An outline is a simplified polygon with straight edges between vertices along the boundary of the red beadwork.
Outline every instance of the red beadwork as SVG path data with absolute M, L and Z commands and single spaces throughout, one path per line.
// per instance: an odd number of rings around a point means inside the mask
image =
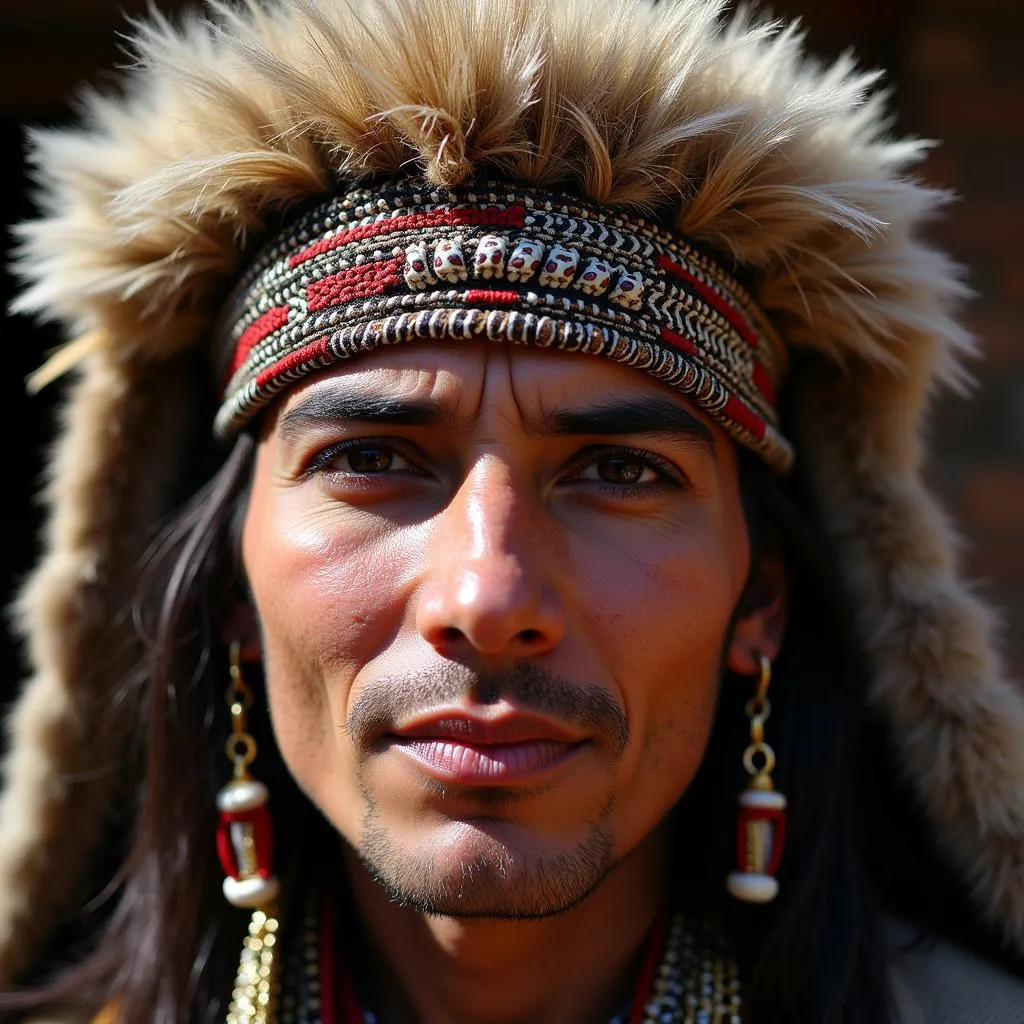
M 224 873 L 236 880 L 254 875 L 243 875 L 231 837 L 231 824 L 236 823 L 250 826 L 253 831 L 257 869 L 255 875 L 265 879 L 270 876 L 272 865 L 272 827 L 268 806 L 264 804 L 244 811 L 230 812 L 224 811 L 220 812 L 216 837 L 218 855 Z
M 762 438 L 766 431 L 765 421 L 760 417 L 745 403 L 731 394 L 721 412 L 730 419 L 744 428 L 757 438 Z M 660 329 L 661 339 L 689 355 L 699 358 L 700 354 L 696 345 L 685 336 L 663 325 Z M 767 378 L 767 373 L 760 364 L 755 362 L 754 380 L 764 392 L 764 382 Z M 773 391 L 770 401 L 774 399 Z
M 514 304 L 522 299 L 518 292 L 506 290 L 470 289 L 466 292 L 465 300 L 468 305 L 485 305 L 493 303 Z
M 658 267 L 672 274 L 693 287 L 709 305 L 724 317 L 754 350 L 759 346 L 758 338 L 746 319 L 725 299 L 719 293 L 667 256 L 662 254 L 658 260 Z
M 745 429 L 756 438 L 760 439 L 764 437 L 766 432 L 766 425 L 764 420 L 760 417 L 743 402 L 731 394 L 721 411 L 725 417 Z
M 695 344 L 687 337 L 663 325 L 660 329 L 660 336 L 662 340 L 689 355 L 698 356 L 698 350 Z
M 290 310 L 288 306 L 278 306 L 271 309 L 256 319 L 240 336 L 228 376 L 233 376 L 242 365 L 254 346 L 287 323 Z
M 402 231 L 447 226 L 479 226 L 524 227 L 526 211 L 525 205 L 514 205 L 504 209 L 493 207 L 438 210 L 392 217 L 348 229 L 330 237 L 318 241 L 289 259 L 290 267 L 295 268 L 308 260 L 352 242 Z
M 400 273 L 405 263 L 405 255 L 378 262 L 361 264 L 309 284 L 307 288 L 308 309 L 312 312 L 375 295 L 379 295 L 401 281 Z
M 775 422 L 774 335 L 737 282 L 681 240 L 640 223 L 612 222 L 651 246 L 652 256 L 641 259 L 634 244 L 624 264 L 610 264 L 584 249 L 584 257 L 555 239 L 586 239 L 592 247 L 606 236 L 605 215 L 529 191 L 530 200 L 507 198 L 508 208 L 462 189 L 437 194 L 405 187 L 384 197 L 384 211 L 376 216 L 379 197 L 360 189 L 330 201 L 319 218 L 310 215 L 297 230 L 318 241 L 300 243 L 279 241 L 245 301 L 246 332 L 232 347 L 236 372 L 224 384 L 229 391 L 217 416 L 217 433 L 227 435 L 297 376 L 374 346 L 437 336 L 453 326 L 460 337 L 479 333 L 571 347 L 573 338 L 601 338 L 601 350 L 675 382 L 679 389 L 704 406 L 742 443 L 762 453 L 772 464 L 787 466 L 790 451 Z M 284 305 L 265 311 L 267 295 L 304 295 L 316 320 L 284 337 L 292 318 Z M 626 320 L 614 306 L 634 310 L 649 291 L 649 302 L 640 318 Z M 553 294 L 573 282 L 595 302 Z M 318 257 L 334 250 L 353 265 L 343 270 Z M 529 280 L 540 270 L 538 295 L 514 283 Z M 477 279 L 455 292 L 450 288 L 467 279 L 466 264 L 474 266 Z M 487 288 L 492 273 L 508 280 Z M 523 315 L 501 319 L 519 305 Z
M 786 835 L 786 812 L 784 807 L 774 808 L 762 808 L 743 806 L 738 813 L 737 822 L 737 864 L 740 872 L 765 874 L 774 876 L 777 871 L 782 854 Z M 771 853 L 767 864 L 762 866 L 751 863 L 749 855 L 748 834 L 748 823 L 760 820 L 771 822 L 773 829 Z
M 775 388 L 767 369 L 759 362 L 755 360 L 752 375 L 754 384 L 773 408 L 776 406 L 777 397 Z
M 329 347 L 329 338 L 321 338 L 298 350 L 289 354 L 260 373 L 256 379 L 256 387 L 262 387 L 274 381 L 278 376 L 309 362 L 323 357 L 327 354 Z

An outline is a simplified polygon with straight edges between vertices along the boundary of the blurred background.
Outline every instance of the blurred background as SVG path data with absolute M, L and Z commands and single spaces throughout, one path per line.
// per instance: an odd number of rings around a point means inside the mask
M 934 236 L 968 266 L 978 296 L 969 313 L 986 360 L 975 367 L 978 386 L 970 400 L 946 397 L 935 412 L 930 476 L 965 536 L 964 558 L 967 574 L 1003 612 L 1006 646 L 1015 678 L 1024 680 L 1024 196 L 1024 61 L 1024 2 L 1020 0 L 777 0 L 772 10 L 804 20 L 811 49 L 826 59 L 851 46 L 865 65 L 887 68 L 898 130 L 945 141 L 930 155 L 923 172 L 933 182 L 953 188 L 962 198 L 934 228 Z M 116 64 L 124 62 L 117 36 L 127 28 L 125 16 L 142 13 L 146 0 L 0 0 L 0 176 L 5 258 L 11 242 L 6 227 L 32 213 L 25 189 L 24 126 L 67 122 L 75 88 L 85 81 L 108 89 L 117 86 Z M 60 338 L 20 318 L 6 317 L 3 326 L 0 407 L 3 417 L 2 526 L 4 541 L 0 548 L 0 597 L 7 606 L 19 580 L 36 559 L 39 513 L 35 501 L 43 453 L 53 432 L 53 409 L 59 386 L 29 400 L 22 382 Z M 19 653 L 5 633 L 0 639 L 0 701 L 10 696 L 22 672 Z M 12 281 L 2 275 L 0 285 L 5 306 L 12 296 Z M 157 0 L 169 12 L 187 6 L 179 0 Z

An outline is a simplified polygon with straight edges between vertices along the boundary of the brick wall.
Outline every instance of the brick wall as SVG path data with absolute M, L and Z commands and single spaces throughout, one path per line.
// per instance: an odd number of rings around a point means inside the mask
M 928 158 L 922 173 L 933 182 L 953 188 L 961 198 L 933 230 L 933 236 L 970 268 L 970 280 L 978 295 L 968 314 L 986 360 L 974 367 L 978 385 L 970 400 L 947 398 L 940 403 L 933 422 L 930 476 L 965 535 L 964 565 L 983 593 L 1003 610 L 1005 637 L 1014 676 L 1024 680 L 1024 195 L 1024 66 L 1020 59 L 1020 43 L 1024 38 L 1024 5 L 1018 0 L 897 0 L 857 4 L 816 0 L 786 0 L 780 8 L 806 20 L 812 47 L 828 55 L 853 43 L 866 64 L 889 68 L 900 130 L 943 141 Z
M 972 281 L 979 294 L 970 315 L 987 361 L 977 369 L 979 389 L 973 402 L 947 402 L 937 423 L 936 438 L 942 457 L 935 460 L 934 473 L 971 539 L 967 566 L 1003 608 L 1013 666 L 1018 679 L 1024 678 L 1024 201 L 1021 194 L 1024 177 L 1024 75 L 1018 46 L 1024 37 L 1024 5 L 1015 0 L 932 0 L 921 4 L 907 54 L 907 103 L 923 133 L 948 140 L 932 154 L 927 171 L 965 197 L 936 233 L 973 271 Z

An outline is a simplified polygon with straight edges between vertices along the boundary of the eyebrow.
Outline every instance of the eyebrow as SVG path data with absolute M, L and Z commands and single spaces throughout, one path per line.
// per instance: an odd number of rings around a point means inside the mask
M 282 416 L 278 429 L 279 434 L 283 440 L 289 440 L 311 426 L 354 420 L 401 426 L 455 428 L 455 416 L 438 402 L 429 400 L 416 401 L 371 395 L 339 395 L 336 391 L 314 392 Z
M 716 451 L 715 437 L 710 428 L 682 405 L 670 399 L 655 395 L 644 395 L 583 409 L 554 409 L 545 414 L 543 422 L 538 424 L 535 432 L 538 436 L 643 434 L 648 435 L 669 435 L 686 439 L 706 449 L 713 456 Z
M 678 402 L 655 395 L 644 395 L 584 408 L 553 408 L 525 426 L 527 434 L 536 438 L 585 435 L 668 435 L 693 442 L 713 456 L 717 450 L 714 435 L 704 423 Z M 278 429 L 281 438 L 287 441 L 312 426 L 352 420 L 390 425 L 449 429 L 456 432 L 464 427 L 451 410 L 435 400 L 418 400 L 361 394 L 345 395 L 333 390 L 314 392 L 282 416 Z

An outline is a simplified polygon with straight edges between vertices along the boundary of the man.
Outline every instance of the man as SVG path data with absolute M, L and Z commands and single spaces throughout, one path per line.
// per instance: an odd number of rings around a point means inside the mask
M 954 575 L 951 535 L 920 481 L 918 425 L 934 387 L 956 381 L 969 344 L 951 308 L 964 291 L 954 268 L 916 234 L 941 197 L 905 177 L 920 147 L 887 138 L 870 76 L 805 63 L 795 35 L 741 20 L 721 28 L 718 4 L 365 0 L 216 10 L 217 24 L 139 25 L 140 66 L 126 100 L 93 100 L 87 129 L 35 138 L 46 216 L 24 229 L 22 308 L 60 316 L 81 335 L 36 381 L 83 366 L 52 471 L 50 548 L 20 607 L 37 672 L 14 715 L 0 847 L 0 969 L 21 987 L 0 1005 L 29 1019 L 515 1022 L 1022 1020 L 1024 705 L 998 671 L 985 611 Z M 921 951 L 916 925 L 942 939 Z

